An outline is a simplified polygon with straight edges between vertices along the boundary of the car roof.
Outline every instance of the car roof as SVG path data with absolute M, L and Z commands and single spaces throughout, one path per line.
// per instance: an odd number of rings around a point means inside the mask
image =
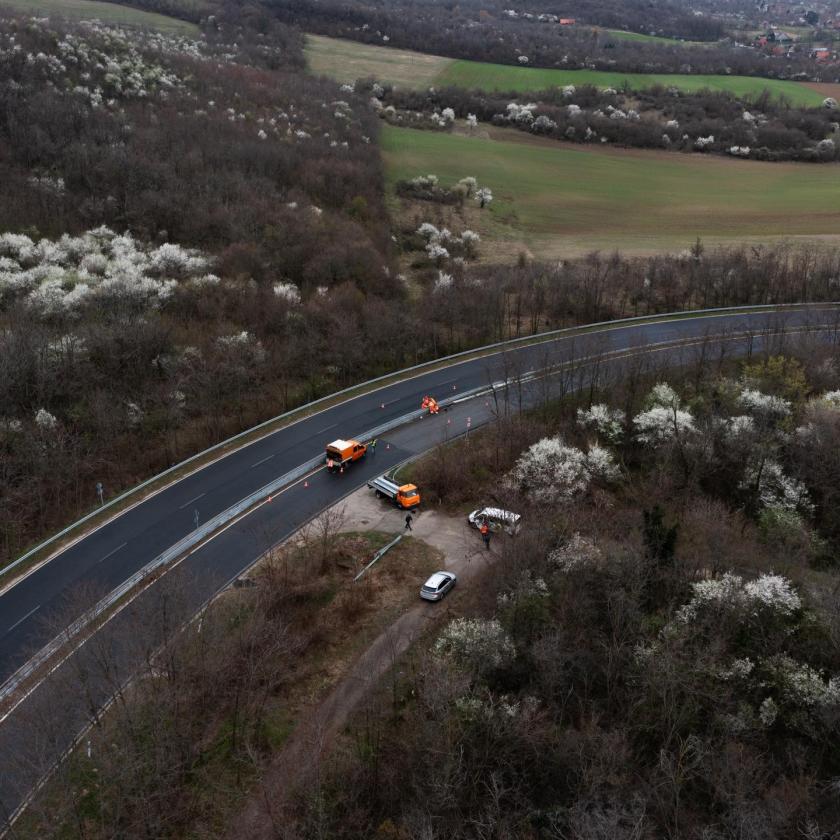
M 521 519 L 521 515 L 498 508 L 487 507 L 477 511 L 476 516 L 486 515 L 487 516 L 506 520 L 511 519 L 514 521 Z
M 326 446 L 342 450 L 347 448 L 351 445 L 350 442 L 342 439 L 337 439 Z
M 432 585 L 436 586 L 442 582 L 443 580 L 447 580 L 451 579 L 452 575 L 450 572 L 440 571 L 435 573 L 426 581 L 425 585 L 429 586 Z

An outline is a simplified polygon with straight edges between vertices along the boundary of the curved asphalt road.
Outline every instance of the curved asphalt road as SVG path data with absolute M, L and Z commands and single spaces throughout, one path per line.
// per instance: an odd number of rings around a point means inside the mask
M 203 522 L 321 453 L 326 443 L 338 437 L 355 437 L 418 408 L 425 393 L 441 399 L 552 364 L 671 342 L 688 342 L 716 335 L 755 335 L 754 350 L 766 343 L 759 336 L 808 326 L 832 325 L 836 335 L 840 307 L 830 306 L 780 312 L 721 315 L 612 327 L 468 360 L 391 385 L 324 410 L 223 457 L 131 509 L 67 549 L 0 597 L 0 683 L 10 676 L 31 653 L 55 634 L 46 628 L 44 617 L 61 609 L 68 592 L 86 587 L 101 597 L 192 530 L 196 508 Z M 492 418 L 493 401 L 483 397 L 455 406 L 447 413 L 417 421 L 382 438 L 375 454 L 338 477 L 321 471 L 287 489 L 192 552 L 169 576 L 187 582 L 195 608 L 242 572 L 254 559 L 331 504 L 386 469 L 430 448 L 449 436 L 465 432 L 468 415 L 474 428 Z M 32 748 L 31 721 L 54 719 L 61 747 L 88 721 L 90 696 L 109 697 L 116 686 L 102 682 L 78 702 L 66 697 L 60 716 L 54 713 L 56 697 L 35 698 L 24 706 L 44 705 L 40 719 L 37 713 L 16 712 L 0 725 L 0 756 L 20 756 Z M 0 821 L 15 809 L 38 776 L 37 755 L 24 761 L 29 772 L 0 759 Z M 144 605 L 140 602 L 111 622 L 111 645 L 128 651 Z M 678 349 L 660 352 L 662 366 L 676 366 L 684 360 Z M 709 343 L 712 348 L 735 345 L 729 340 Z M 739 340 L 736 355 L 747 352 L 747 343 Z
M 794 327 L 813 322 L 814 310 L 795 310 L 776 314 L 725 315 L 610 328 L 587 335 L 560 339 L 462 362 L 391 385 L 324 410 L 230 454 L 169 487 L 121 515 L 73 545 L 0 597 L 0 685 L 24 662 L 31 651 L 45 642 L 45 618 L 61 607 L 66 591 L 83 587 L 100 593 L 110 591 L 193 530 L 196 509 L 202 523 L 323 451 L 326 443 L 336 438 L 360 436 L 379 425 L 417 409 L 425 393 L 443 399 L 505 377 L 505 373 L 529 371 L 544 366 L 547 358 L 563 362 L 587 345 L 590 353 L 612 351 L 730 331 L 760 331 L 772 323 Z

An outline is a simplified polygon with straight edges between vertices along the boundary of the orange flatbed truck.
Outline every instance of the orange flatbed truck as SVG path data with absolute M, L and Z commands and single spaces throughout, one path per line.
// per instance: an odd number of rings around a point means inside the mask
M 328 468 L 332 471 L 339 471 L 365 456 L 367 449 L 366 445 L 355 440 L 349 440 L 339 439 L 327 445 L 326 449 L 325 462 Z
M 420 496 L 417 487 L 411 484 L 398 485 L 384 476 L 368 481 L 368 487 L 374 490 L 378 498 L 386 497 L 390 499 L 399 507 L 405 509 L 409 509 L 418 507 L 420 503 Z

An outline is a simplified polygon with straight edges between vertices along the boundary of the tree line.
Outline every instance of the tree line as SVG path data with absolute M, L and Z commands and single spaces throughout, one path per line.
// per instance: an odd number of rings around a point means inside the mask
M 641 91 L 606 89 L 571 85 L 528 94 L 476 91 L 448 87 L 419 92 L 380 84 L 384 92 L 380 98 L 384 106 L 379 115 L 395 124 L 437 130 L 451 130 L 453 123 L 435 120 L 436 114 L 450 107 L 456 116 L 506 126 L 568 142 L 619 145 L 629 147 L 723 154 L 748 159 L 773 161 L 834 162 L 837 158 L 837 102 L 827 97 L 821 107 L 801 107 L 773 97 L 767 90 L 753 99 L 744 99 L 727 92 L 702 91 L 694 93 L 658 85 Z
M 346 38 L 369 44 L 405 48 L 454 58 L 519 66 L 649 73 L 729 74 L 777 78 L 837 81 L 837 69 L 817 64 L 805 51 L 782 56 L 771 56 L 726 42 L 693 47 L 674 42 L 628 40 L 588 25 L 567 26 L 520 17 L 512 19 L 505 12 L 509 5 L 498 0 L 489 3 L 471 0 L 453 5 L 432 3 L 420 4 L 407 0 L 386 3 L 381 0 L 325 0 L 264 0 L 266 9 L 284 23 L 324 35 Z M 668 21 L 675 7 L 643 4 L 626 13 L 630 19 L 651 21 L 649 31 L 658 29 L 655 21 Z M 710 27 L 708 34 L 720 31 L 712 18 L 690 16 L 699 36 L 701 28 Z M 594 22 L 584 13 L 579 17 L 582 24 Z M 634 31 L 640 24 L 628 25 Z

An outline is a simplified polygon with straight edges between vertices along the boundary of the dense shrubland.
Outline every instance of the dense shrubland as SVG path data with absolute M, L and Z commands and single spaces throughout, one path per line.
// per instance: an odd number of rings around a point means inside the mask
M 833 788 L 840 768 L 835 746 L 840 730 L 840 629 L 836 586 L 838 539 L 835 492 L 827 471 L 838 467 L 840 401 L 837 348 L 804 343 L 795 357 L 757 357 L 739 369 L 707 358 L 670 386 L 637 361 L 601 384 L 603 396 L 525 417 L 499 415 L 495 428 L 428 457 L 412 477 L 453 507 L 493 499 L 524 514 L 527 525 L 515 540 L 496 537 L 500 558 L 481 588 L 437 637 L 423 641 L 390 686 L 360 714 L 327 773 L 302 795 L 293 836 L 584 838 L 834 838 L 840 816 Z
M 11 17 L 0 20 L 0 181 L 0 400 L 3 432 L 2 551 L 7 557 L 35 534 L 88 503 L 91 481 L 102 480 L 111 492 L 238 427 L 321 388 L 320 377 L 345 377 L 355 364 L 332 341 L 323 346 L 336 360 L 311 363 L 315 332 L 325 342 L 343 298 L 372 318 L 401 292 L 388 275 L 388 237 L 375 135 L 378 124 L 365 103 L 303 73 L 300 38 L 274 22 L 265 40 L 253 31 L 218 23 L 200 40 L 118 30 L 93 24 L 67 28 L 48 21 Z M 311 316 L 300 317 L 301 297 L 313 298 Z M 287 371 L 275 378 L 274 364 Z
M 723 154 L 760 160 L 795 160 L 813 162 L 831 162 L 837 160 L 838 104 L 829 97 L 821 108 L 794 107 L 765 95 L 754 101 L 744 101 L 729 93 L 693 93 L 659 87 L 637 92 L 572 85 L 527 95 L 494 93 L 449 88 L 424 91 L 396 90 L 386 85 L 375 99 L 376 110 L 384 120 L 397 125 L 434 130 L 453 130 L 456 118 L 467 120 L 467 129 L 478 120 L 564 141 Z
M 562 17 L 572 13 L 570 9 L 531 8 L 535 19 L 507 16 L 508 3 L 471 0 L 453 5 L 428 2 L 367 0 L 315 2 L 311 0 L 264 0 L 265 7 L 282 21 L 308 31 L 375 44 L 406 48 L 461 59 L 548 68 L 615 70 L 627 72 L 725 74 L 836 81 L 837 69 L 816 65 L 805 52 L 790 56 L 768 56 L 753 50 L 723 44 L 694 47 L 673 43 L 628 41 L 586 26 L 564 27 L 536 18 L 540 13 L 558 11 Z M 623 4 L 631 30 L 657 31 L 673 18 L 675 6 L 660 4 Z M 720 29 L 712 18 L 678 14 L 681 21 L 692 21 L 680 33 L 669 27 L 669 34 L 693 37 L 719 37 Z M 585 25 L 605 21 L 606 14 L 597 21 L 588 13 L 590 5 L 587 1 L 578 18 Z

